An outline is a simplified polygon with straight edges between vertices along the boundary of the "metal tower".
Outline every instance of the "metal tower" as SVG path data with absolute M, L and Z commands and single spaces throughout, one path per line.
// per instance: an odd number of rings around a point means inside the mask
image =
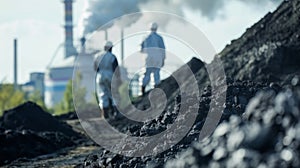
M 69 57 L 70 56 L 78 54 L 73 44 L 73 18 L 72 14 L 73 14 L 72 8 L 73 0 L 64 0 L 63 2 L 65 5 L 65 27 L 64 25 L 65 31 L 65 58 Z

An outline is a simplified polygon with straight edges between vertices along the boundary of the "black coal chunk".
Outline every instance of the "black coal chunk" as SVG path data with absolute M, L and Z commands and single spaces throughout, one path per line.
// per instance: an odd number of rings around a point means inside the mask
M 179 156 L 178 158 L 168 162 L 165 167 L 189 167 L 193 166 L 200 167 L 219 167 L 227 167 L 300 167 L 300 162 L 299 158 L 300 152 L 300 138 L 299 134 L 300 128 L 300 88 L 293 90 L 285 90 L 277 94 L 273 91 L 263 91 L 259 93 L 250 101 L 242 118 L 237 116 L 231 116 L 229 120 L 224 122 L 218 126 L 213 135 L 201 142 L 196 143 L 190 148 Z

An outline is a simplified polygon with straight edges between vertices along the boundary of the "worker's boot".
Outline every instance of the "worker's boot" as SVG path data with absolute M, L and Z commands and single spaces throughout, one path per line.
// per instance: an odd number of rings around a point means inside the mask
M 141 90 L 142 92 L 142 96 L 145 95 L 145 86 L 142 86 Z

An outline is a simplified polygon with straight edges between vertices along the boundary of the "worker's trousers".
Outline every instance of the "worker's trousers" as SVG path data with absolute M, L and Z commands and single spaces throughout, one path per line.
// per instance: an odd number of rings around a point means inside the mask
M 150 76 L 153 72 L 154 76 L 154 80 L 156 86 L 157 85 L 160 83 L 160 68 L 154 67 L 149 67 L 145 69 L 147 70 L 146 71 L 144 75 L 142 86 L 146 87 L 145 86 L 150 82 Z
M 99 84 L 100 93 L 99 94 L 99 105 L 101 109 L 110 107 L 111 106 L 115 106 L 115 103 L 112 97 L 111 88 L 111 82 L 110 80 L 106 80 L 100 79 Z

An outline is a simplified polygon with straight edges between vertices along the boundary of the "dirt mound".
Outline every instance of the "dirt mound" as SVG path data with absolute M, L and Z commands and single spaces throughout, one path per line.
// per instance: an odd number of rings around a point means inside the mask
M 0 119 L 0 127 L 2 127 L 6 129 L 19 130 L 31 130 L 35 132 L 59 132 L 64 134 L 68 136 L 79 136 L 77 135 L 79 134 L 72 130 L 72 128 L 68 125 L 56 119 L 50 114 L 46 112 L 40 107 L 36 104 L 32 102 L 27 102 L 13 109 L 4 112 L 3 116 Z
M 34 103 L 30 102 L 27 102 L 13 109 L 4 112 L 4 115 L 0 119 L 0 165 L 9 163 L 14 160 L 23 157 L 29 158 L 34 157 L 40 155 L 51 153 L 59 149 L 66 147 L 71 146 L 75 144 L 74 140 L 83 137 L 78 133 L 77 133 L 68 125 L 56 119 L 46 112 L 40 107 Z

